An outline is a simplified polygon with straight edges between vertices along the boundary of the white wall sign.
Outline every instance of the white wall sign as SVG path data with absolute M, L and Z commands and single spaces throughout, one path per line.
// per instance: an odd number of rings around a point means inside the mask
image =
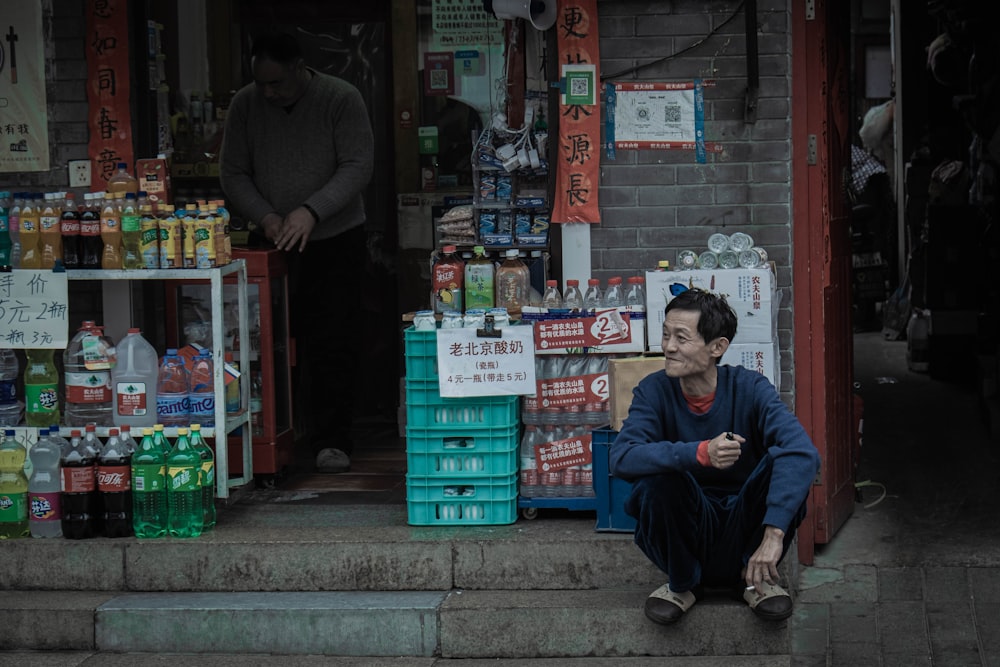
M 520 325 L 500 329 L 502 333 L 500 338 L 480 337 L 475 328 L 441 329 L 437 331 L 437 353 L 439 377 L 439 392 L 442 397 L 468 397 L 502 395 L 534 395 L 536 388 L 534 357 L 533 327 Z
M 64 349 L 68 343 L 68 282 L 66 273 L 47 270 L 20 270 L 0 273 L 0 347 L 26 349 Z

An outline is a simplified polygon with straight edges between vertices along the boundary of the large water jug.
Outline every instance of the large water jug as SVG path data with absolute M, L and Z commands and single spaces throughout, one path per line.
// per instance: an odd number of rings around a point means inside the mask
M 113 400 L 114 410 L 113 418 L 116 425 L 127 424 L 134 428 L 151 427 L 157 422 L 157 400 L 158 356 L 154 347 L 144 339 L 138 328 L 131 328 L 117 346 L 118 352 L 117 364 L 112 371 Z

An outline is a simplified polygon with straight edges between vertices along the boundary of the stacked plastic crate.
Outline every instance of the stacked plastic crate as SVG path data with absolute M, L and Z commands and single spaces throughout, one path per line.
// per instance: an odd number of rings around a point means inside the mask
M 514 523 L 517 512 L 517 496 L 519 428 L 519 396 L 504 396 L 445 398 L 439 394 L 436 349 L 436 331 L 418 331 L 411 327 L 404 331 L 406 367 L 407 464 L 407 489 L 408 523 L 414 525 L 493 525 Z

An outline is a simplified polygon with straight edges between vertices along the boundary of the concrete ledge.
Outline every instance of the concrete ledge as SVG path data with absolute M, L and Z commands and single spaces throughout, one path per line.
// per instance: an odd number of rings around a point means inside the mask
M 161 652 L 182 650 L 194 653 L 225 653 L 328 654 L 344 656 L 433 656 L 438 646 L 437 608 L 446 595 L 441 592 L 352 593 L 300 593 L 197 593 L 127 594 L 113 598 L 96 609 L 96 645 L 99 650 L 122 652 Z
M 111 591 L 124 589 L 124 551 L 126 544 L 135 542 L 134 538 L 109 539 L 104 537 L 85 540 L 49 539 L 28 539 L 6 540 L 3 545 L 3 557 L 4 565 L 0 570 L 0 590 Z
M 0 650 L 27 649 L 52 650 L 94 650 L 94 612 L 99 606 L 114 596 L 110 593 L 101 593 L 58 591 L 6 591 L 2 593 L 0 608 Z

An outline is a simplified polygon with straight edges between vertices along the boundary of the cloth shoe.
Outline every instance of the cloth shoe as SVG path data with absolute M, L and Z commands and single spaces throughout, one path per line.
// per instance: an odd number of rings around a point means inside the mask
M 652 621 L 666 626 L 675 623 L 698 601 L 692 590 L 679 593 L 669 590 L 669 584 L 664 584 L 652 592 L 647 598 L 644 605 L 644 614 Z
M 317 472 L 324 473 L 342 473 L 350 470 L 350 460 L 347 454 L 339 449 L 330 447 L 321 450 L 317 453 L 315 466 Z
M 786 619 L 791 616 L 793 609 L 791 597 L 782 587 L 765 581 L 752 589 L 744 590 L 743 597 L 757 617 L 770 621 L 778 621 Z

